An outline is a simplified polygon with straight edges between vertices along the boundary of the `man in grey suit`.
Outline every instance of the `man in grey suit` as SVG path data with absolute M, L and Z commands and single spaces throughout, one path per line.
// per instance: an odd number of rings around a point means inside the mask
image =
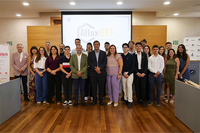
M 27 96 L 27 83 L 28 67 L 28 60 L 29 54 L 24 52 L 23 51 L 23 45 L 20 43 L 18 43 L 17 46 L 17 50 L 18 52 L 12 54 L 11 62 L 13 69 L 13 76 L 14 74 L 15 78 L 19 78 L 22 79 L 23 88 L 24 92 L 24 100 L 26 101 L 30 101 L 28 97 Z

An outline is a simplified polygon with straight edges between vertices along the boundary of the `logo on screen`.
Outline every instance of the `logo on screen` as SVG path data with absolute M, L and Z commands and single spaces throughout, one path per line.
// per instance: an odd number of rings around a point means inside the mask
M 200 49 L 197 50 L 200 51 Z
M 188 41 L 188 39 L 185 40 Z
M 197 40 L 200 41 L 200 38 Z
M 103 28 L 97 29 L 93 26 L 87 23 L 86 23 L 81 26 L 77 28 L 77 35 L 82 41 L 86 43 L 93 40 L 98 37 L 112 37 L 113 35 L 113 28 Z
M 194 44 L 191 45 L 194 46 Z

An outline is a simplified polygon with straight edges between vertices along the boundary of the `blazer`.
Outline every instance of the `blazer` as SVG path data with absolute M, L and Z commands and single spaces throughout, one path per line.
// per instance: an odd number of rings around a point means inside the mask
M 28 74 L 28 60 L 29 54 L 24 52 L 23 51 L 23 56 L 21 64 L 20 61 L 19 57 L 18 52 L 16 52 L 12 54 L 11 63 L 11 64 L 13 68 L 13 75 L 16 76 L 20 76 L 20 73 L 19 71 L 18 73 L 18 69 L 22 68 L 20 69 L 22 69 L 24 73 L 22 74 L 21 75 L 23 76 L 27 76 Z
M 77 73 L 78 69 L 78 61 L 77 54 L 73 54 L 70 59 L 70 68 L 72 71 L 72 77 L 73 79 L 77 79 L 80 77 L 77 75 L 78 71 Z M 82 79 L 87 79 L 87 70 L 88 66 L 87 59 L 87 55 L 86 55 L 82 53 L 81 59 L 80 70 Z
M 95 67 L 97 67 L 97 61 L 96 59 L 95 50 L 92 50 L 92 51 L 88 53 L 88 66 L 89 64 L 88 74 L 89 76 L 94 77 L 98 75 L 97 72 L 95 71 Z M 101 74 L 98 74 L 101 76 L 106 76 L 106 69 L 107 59 L 106 52 L 101 50 L 99 52 L 98 65 L 100 68 Z
M 146 76 L 147 72 L 148 64 L 147 54 L 143 52 L 140 53 L 142 54 L 141 61 L 142 59 L 141 64 L 141 72 L 139 73 L 144 73 Z M 135 69 L 135 73 L 136 75 L 139 71 L 138 70 L 138 65 L 137 54 L 134 53 L 135 57 L 135 62 L 136 60 L 135 66 L 136 64 Z

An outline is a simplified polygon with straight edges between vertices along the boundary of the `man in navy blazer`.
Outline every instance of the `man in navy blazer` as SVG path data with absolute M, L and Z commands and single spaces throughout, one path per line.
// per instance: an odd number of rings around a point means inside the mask
M 106 73 L 106 69 L 107 59 L 106 52 L 99 49 L 100 45 L 100 43 L 99 41 L 95 41 L 93 42 L 94 50 L 89 53 L 88 56 L 88 66 L 89 64 L 88 74 L 90 77 L 91 87 L 93 90 L 93 103 L 92 101 L 91 106 L 95 105 L 97 102 L 97 84 L 98 82 L 99 94 L 99 101 L 100 105 L 105 106 L 105 104 L 103 102 L 103 95 L 104 91 L 103 91 L 105 84 Z

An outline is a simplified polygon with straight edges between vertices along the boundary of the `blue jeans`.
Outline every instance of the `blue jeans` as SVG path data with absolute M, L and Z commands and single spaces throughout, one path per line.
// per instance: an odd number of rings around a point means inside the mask
M 79 86 L 80 88 L 81 98 L 82 104 L 84 102 L 85 92 L 85 79 L 82 79 L 82 77 L 77 78 L 79 79 L 73 79 L 74 85 L 75 100 L 75 102 L 79 103 L 78 102 L 79 94 Z
M 47 76 L 47 72 L 45 72 L 43 73 L 43 77 L 39 77 L 41 76 L 36 72 L 35 73 L 35 78 L 36 92 L 36 102 L 38 102 L 47 101 L 48 87 Z M 38 69 L 39 71 L 43 71 L 45 69 Z
M 157 92 L 156 102 L 160 102 L 161 88 L 161 84 L 162 76 L 163 75 L 159 74 L 156 79 L 154 76 L 155 74 L 151 72 L 150 72 L 148 77 L 149 83 L 149 98 L 152 103 L 153 99 L 153 95 L 154 83 L 156 84 L 156 88 Z

